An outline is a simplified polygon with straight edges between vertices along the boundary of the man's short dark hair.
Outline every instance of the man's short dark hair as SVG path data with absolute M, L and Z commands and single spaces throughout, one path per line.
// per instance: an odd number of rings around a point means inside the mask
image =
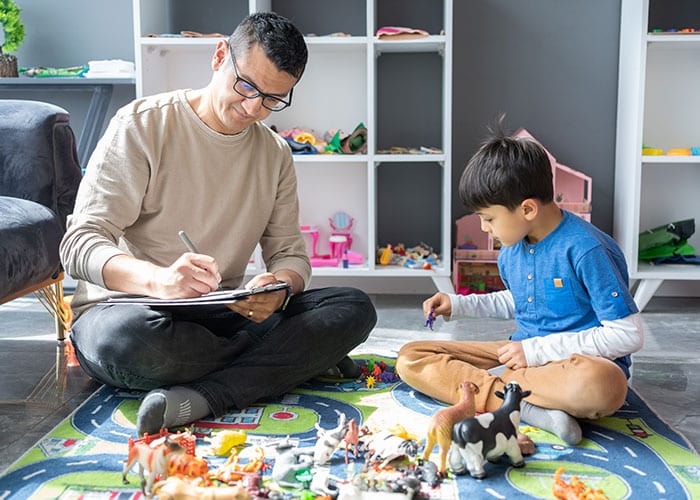
M 257 43 L 263 50 L 265 54 L 275 65 L 279 70 L 284 71 L 300 80 L 308 59 L 308 51 L 302 34 L 290 20 L 273 12 L 258 12 L 244 18 L 229 38 L 229 46 L 233 48 L 234 55 L 238 56 L 249 51 Z
M 554 197 L 551 164 L 544 148 L 536 141 L 528 137 L 517 138 L 506 136 L 503 131 L 503 115 L 494 127 L 490 129 L 490 134 L 466 166 L 462 174 L 459 185 L 459 196 L 461 202 L 469 214 L 494 205 L 501 205 L 513 211 L 523 200 L 530 198 L 537 199 L 545 203 L 552 202 Z

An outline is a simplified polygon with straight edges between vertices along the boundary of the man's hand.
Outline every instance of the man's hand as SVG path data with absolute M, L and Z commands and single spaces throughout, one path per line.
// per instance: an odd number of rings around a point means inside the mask
M 226 305 L 232 310 L 252 321 L 259 323 L 267 319 L 269 316 L 282 307 L 288 293 L 284 290 L 278 291 L 251 295 L 242 300 Z M 245 285 L 245 289 L 259 288 L 268 285 L 277 283 L 279 281 L 275 275 L 268 272 L 256 276 Z
M 203 294 L 216 290 L 221 279 L 218 268 L 218 264 L 214 258 L 206 255 L 186 252 L 168 267 L 163 267 L 123 254 L 115 256 L 108 260 L 102 270 L 104 282 L 108 289 L 134 294 L 145 295 L 157 298 L 172 299 L 197 297 Z
M 510 369 L 515 369 L 526 368 L 528 365 L 522 344 L 521 342 L 515 341 L 506 344 L 497 350 L 499 362 Z
M 206 255 L 186 252 L 167 268 L 159 268 L 155 271 L 154 282 L 157 297 L 164 298 L 181 298 L 196 297 L 216 290 L 221 279 L 218 269 L 218 264 L 214 258 Z

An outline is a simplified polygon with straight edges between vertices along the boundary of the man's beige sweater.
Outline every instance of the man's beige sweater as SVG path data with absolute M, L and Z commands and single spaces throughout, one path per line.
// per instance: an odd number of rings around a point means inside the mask
M 119 254 L 127 254 L 163 266 L 172 264 L 186 249 L 178 236 L 178 230 L 185 230 L 200 252 L 217 258 L 224 287 L 239 287 L 256 244 L 260 242 L 267 270 L 290 269 L 297 272 L 308 286 L 311 270 L 299 224 L 299 212 L 294 164 L 287 143 L 264 124 L 256 123 L 235 136 L 223 135 L 212 130 L 201 121 L 186 101 L 184 89 L 137 100 L 119 110 L 95 149 L 79 189 L 74 214 L 68 218 L 68 229 L 60 248 L 62 262 L 68 274 L 80 280 L 72 304 L 76 315 L 113 293 L 104 288 L 102 269 L 108 259 Z

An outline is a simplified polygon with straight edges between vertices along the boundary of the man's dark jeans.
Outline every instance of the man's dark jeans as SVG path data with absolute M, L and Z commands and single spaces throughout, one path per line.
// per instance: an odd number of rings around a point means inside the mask
M 220 416 L 232 407 L 241 409 L 262 398 L 280 395 L 334 366 L 350 351 L 365 340 L 376 323 L 376 311 L 368 296 L 355 288 L 332 287 L 310 290 L 293 296 L 286 310 L 275 313 L 263 323 L 257 324 L 223 306 L 169 307 L 156 308 L 144 306 L 99 304 L 82 314 L 73 326 L 71 337 L 80 366 L 90 375 L 104 383 L 116 387 L 143 390 L 180 385 L 196 390 L 206 398 L 214 416 Z

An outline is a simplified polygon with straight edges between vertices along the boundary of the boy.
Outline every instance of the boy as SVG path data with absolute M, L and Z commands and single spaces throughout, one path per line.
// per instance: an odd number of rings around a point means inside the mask
M 447 320 L 468 316 L 516 319 L 517 328 L 508 341 L 418 341 L 405 344 L 398 355 L 397 370 L 403 380 L 421 392 L 450 403 L 457 403 L 459 383 L 470 380 L 482 389 L 476 396 L 476 411 L 493 411 L 503 403 L 493 393 L 512 381 L 533 392 L 521 406 L 521 420 L 555 434 L 569 445 L 576 445 L 581 439 L 581 430 L 575 418 L 593 419 L 613 414 L 624 403 L 631 362 L 629 354 L 642 348 L 643 336 L 639 312 L 628 290 L 628 274 L 623 254 L 612 238 L 573 214 L 562 210 L 554 203 L 551 165 L 543 148 L 532 139 L 505 137 L 500 124 L 466 166 L 459 184 L 460 198 L 466 210 L 480 216 L 482 229 L 502 242 L 497 265 L 507 290 L 486 294 L 458 295 L 437 293 L 423 303 L 424 314 L 433 318 L 442 315 Z

